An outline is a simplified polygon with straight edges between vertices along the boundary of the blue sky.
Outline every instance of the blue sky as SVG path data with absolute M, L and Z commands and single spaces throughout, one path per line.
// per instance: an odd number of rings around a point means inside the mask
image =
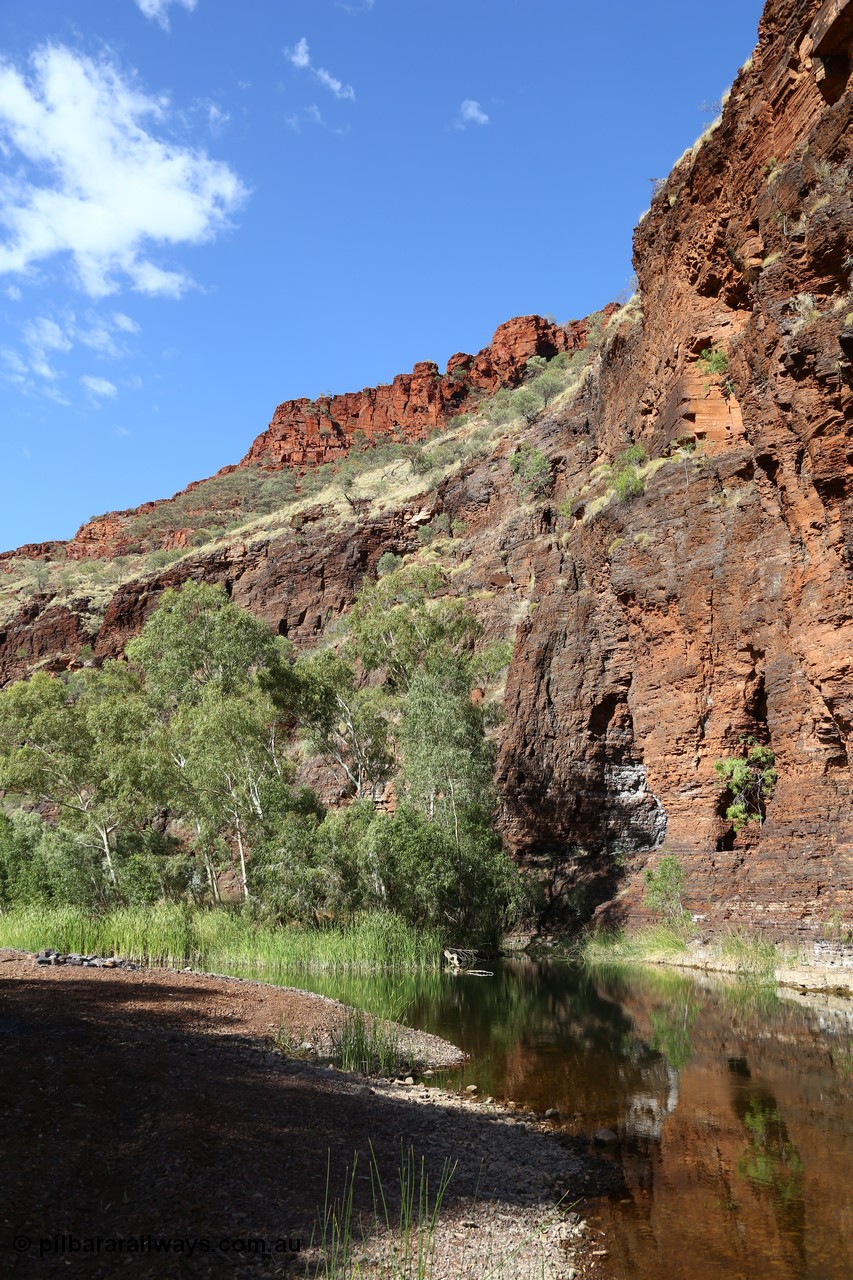
M 664 175 L 711 119 L 711 109 L 754 48 L 760 0 L 717 0 L 712 10 L 678 0 L 602 0 L 242 0 L 6 0 L 0 77 L 0 548 L 72 534 L 89 516 L 169 494 L 241 457 L 281 400 L 371 386 L 426 360 L 481 348 L 505 318 L 531 312 L 578 318 L 619 294 L 631 281 L 631 231 L 650 198 L 650 179 Z

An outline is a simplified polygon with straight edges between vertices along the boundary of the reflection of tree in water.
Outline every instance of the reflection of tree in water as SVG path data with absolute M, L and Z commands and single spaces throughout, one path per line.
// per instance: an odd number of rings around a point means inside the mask
M 749 1144 L 738 1164 L 738 1175 L 760 1186 L 774 1188 L 783 1202 L 788 1203 L 802 1195 L 802 1163 L 795 1145 L 788 1140 L 786 1128 L 778 1111 L 753 1098 L 742 1120 L 749 1135 Z
M 651 1010 L 649 1015 L 652 1031 L 651 1048 L 665 1055 L 671 1067 L 678 1071 L 684 1068 L 691 1060 L 693 1053 L 692 1034 L 700 1006 L 691 991 L 674 1003 L 660 1006 Z
M 853 1038 L 848 1038 L 839 1041 L 832 1049 L 830 1055 L 834 1070 L 843 1078 L 853 1078 Z
M 797 1275 L 805 1274 L 806 1259 L 805 1244 L 805 1207 L 803 1195 L 803 1161 L 796 1146 L 789 1138 L 788 1131 L 773 1094 L 765 1088 L 751 1081 L 748 1068 L 743 1060 L 731 1060 L 729 1065 L 733 1078 L 733 1101 L 735 1110 L 746 1132 L 747 1142 L 737 1166 L 737 1176 L 770 1201 L 780 1235 L 789 1241 L 796 1252 L 798 1263 Z

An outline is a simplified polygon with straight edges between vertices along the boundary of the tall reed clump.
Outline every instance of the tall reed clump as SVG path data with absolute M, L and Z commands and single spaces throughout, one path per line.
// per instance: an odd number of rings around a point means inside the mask
M 361 1010 L 350 1010 L 345 1013 L 341 1021 L 331 1034 L 331 1058 L 342 1070 L 358 1072 L 364 1075 L 383 1077 L 398 1075 L 402 1067 L 412 1064 L 410 1056 L 403 1046 L 398 1030 L 394 1024 L 366 1016 Z
M 392 1210 L 381 1176 L 375 1152 L 371 1144 L 370 1174 L 372 1210 L 366 1215 L 356 1213 L 355 1200 L 358 1158 L 357 1153 L 348 1172 L 342 1196 L 334 1201 L 330 1198 L 331 1156 L 327 1169 L 325 1206 L 318 1225 L 319 1259 L 308 1273 L 317 1280 L 350 1280 L 379 1274 L 388 1280 L 429 1280 L 434 1273 L 437 1231 L 441 1207 L 457 1165 L 445 1160 L 436 1184 L 431 1185 L 424 1157 L 418 1160 L 412 1148 L 402 1154 L 398 1175 L 400 1205 L 396 1215 Z M 387 1251 L 383 1242 L 376 1242 L 384 1256 L 379 1266 L 363 1259 L 364 1240 L 379 1233 L 388 1240 Z
M 401 1155 L 396 1188 L 386 1190 L 371 1143 L 370 1158 L 371 1209 L 360 1213 L 357 1207 L 358 1155 L 346 1173 L 343 1195 L 332 1201 L 330 1187 L 332 1179 L 331 1156 L 328 1161 L 325 1204 L 311 1243 L 312 1256 L 305 1273 L 315 1280 L 432 1280 L 437 1275 L 479 1275 L 484 1280 L 537 1280 L 556 1273 L 553 1256 L 547 1257 L 547 1234 L 571 1206 L 561 1199 L 553 1214 L 543 1219 L 513 1247 L 494 1251 L 492 1240 L 473 1237 L 460 1245 L 458 1239 L 450 1245 L 451 1260 L 447 1255 L 450 1242 L 439 1239 L 440 1215 L 458 1164 L 446 1158 L 437 1176 L 431 1180 L 423 1155 L 419 1159 L 411 1147 Z M 477 1192 L 468 1213 L 476 1211 Z M 399 1197 L 399 1208 L 391 1203 Z
M 589 935 L 582 945 L 581 956 L 584 962 L 591 965 L 599 964 L 640 962 L 657 958 L 676 959 L 686 953 L 692 930 L 685 925 L 659 923 L 630 934 L 619 931 L 612 932 L 598 931 Z
M 153 906 L 121 908 L 98 915 L 73 907 L 21 907 L 0 915 L 0 946 L 30 950 L 52 947 L 59 951 L 118 956 L 150 964 L 191 965 L 198 968 L 291 974 L 344 970 L 367 971 L 384 969 L 425 970 L 439 967 L 443 939 L 437 930 L 417 930 L 392 913 L 376 913 L 346 925 L 322 928 L 264 926 L 229 908 L 202 910 L 184 904 L 164 903 Z
M 735 964 L 737 974 L 764 983 L 774 982 L 776 968 L 780 961 L 780 955 L 776 945 L 765 939 L 744 934 L 732 934 L 724 939 L 721 946 L 721 953 L 724 959 Z

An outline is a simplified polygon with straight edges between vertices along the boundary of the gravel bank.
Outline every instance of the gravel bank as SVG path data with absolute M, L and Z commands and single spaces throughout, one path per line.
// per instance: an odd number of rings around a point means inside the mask
M 41 1250 L 38 1275 L 68 1275 L 72 1258 L 61 1251 L 62 1241 L 136 1241 L 135 1277 L 163 1276 L 164 1260 L 148 1256 L 138 1241 L 188 1241 L 172 1274 L 205 1277 L 249 1270 L 258 1275 L 304 1275 L 308 1246 L 330 1184 L 332 1198 L 342 1194 L 356 1152 L 356 1211 L 369 1211 L 371 1148 L 393 1206 L 401 1151 L 413 1149 L 435 1188 L 444 1161 L 456 1162 L 438 1230 L 435 1280 L 492 1275 L 510 1278 L 606 1276 L 606 1249 L 582 1219 L 588 1198 L 616 1189 L 618 1172 L 550 1124 L 487 1101 L 445 1093 L 416 1075 L 414 1085 L 368 1080 L 284 1056 L 270 1047 L 283 1016 L 293 1033 L 317 1042 L 336 1025 L 346 1008 L 334 1000 L 249 981 L 183 972 L 34 965 L 32 956 L 0 955 L 0 1062 L 4 1083 L 0 1128 L 0 1160 L 18 1173 L 4 1214 L 5 1258 L 15 1273 L 31 1272 Z M 415 1056 L 433 1068 L 460 1061 L 460 1050 L 434 1037 L 406 1029 Z M 362 1267 L 381 1275 L 382 1232 L 370 1229 L 361 1249 Z M 103 1242 L 85 1265 L 89 1277 L 116 1275 L 116 1258 L 103 1256 Z M 17 1235 L 31 1242 L 25 1251 L 13 1253 L 10 1242 Z M 245 1240 L 264 1241 L 264 1251 L 246 1252 Z

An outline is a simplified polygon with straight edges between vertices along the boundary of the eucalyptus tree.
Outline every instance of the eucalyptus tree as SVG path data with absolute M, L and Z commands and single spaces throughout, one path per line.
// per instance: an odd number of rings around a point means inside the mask
M 281 737 L 277 732 L 277 713 L 271 699 L 256 687 L 239 694 L 223 695 L 212 685 L 196 701 L 180 707 L 169 723 L 164 742 L 172 763 L 176 803 L 182 813 L 193 823 L 201 844 L 213 895 L 218 896 L 212 852 L 223 838 L 235 847 L 240 867 L 241 891 L 245 899 L 250 896 L 248 857 L 256 841 L 264 835 L 273 816 L 288 804 L 293 767 L 283 754 Z
M 127 644 L 127 658 L 144 672 L 146 693 L 152 701 L 167 709 L 199 701 L 207 687 L 213 687 L 224 697 L 247 689 L 256 674 L 280 662 L 281 647 L 268 625 L 231 602 L 224 587 L 188 581 L 181 589 L 167 589 L 139 635 Z
M 330 650 L 324 650 L 301 659 L 296 668 L 298 691 L 296 706 L 299 723 L 307 732 L 310 750 L 323 756 L 342 776 L 348 791 L 358 799 L 369 798 L 375 801 L 384 785 L 395 771 L 391 726 L 391 718 L 394 713 L 394 701 L 384 689 L 359 683 L 354 663 Z
M 439 821 L 451 832 L 457 850 L 461 848 L 463 826 L 475 815 L 478 823 L 488 821 L 495 804 L 491 784 L 493 760 L 492 748 L 486 737 L 483 710 L 470 699 L 470 676 L 461 664 L 446 660 L 420 668 L 414 673 L 407 694 L 399 733 L 402 750 L 402 774 L 408 798 L 431 821 Z
M 140 821 L 144 799 L 143 764 L 137 747 L 149 728 L 150 716 L 138 675 L 120 663 L 109 663 L 101 670 L 85 670 L 68 679 L 40 672 L 0 693 L 0 784 L 6 791 L 28 795 L 57 809 L 58 823 L 82 831 L 101 851 L 106 877 L 113 890 L 120 889 L 116 862 L 116 835 L 122 827 Z
M 293 770 L 285 755 L 288 724 L 292 723 L 292 685 L 283 645 L 264 622 L 232 603 L 222 587 L 187 582 L 180 590 L 168 590 L 138 637 L 127 646 L 127 656 L 143 673 L 145 692 L 158 718 L 158 729 L 152 736 L 152 750 L 161 762 L 160 788 L 166 787 L 169 805 L 193 826 L 213 899 L 219 901 L 217 853 L 228 846 L 237 853 L 243 897 L 249 898 L 249 855 L 267 820 L 268 796 L 277 791 L 276 808 L 287 793 Z M 274 685 L 280 705 L 276 706 L 267 689 Z
M 483 629 L 464 600 L 449 595 L 450 577 L 446 570 L 433 566 L 406 566 L 363 586 L 348 616 L 348 635 L 352 651 L 366 672 L 383 671 L 390 693 L 406 692 L 417 669 L 435 652 L 450 653 L 464 663 Z

